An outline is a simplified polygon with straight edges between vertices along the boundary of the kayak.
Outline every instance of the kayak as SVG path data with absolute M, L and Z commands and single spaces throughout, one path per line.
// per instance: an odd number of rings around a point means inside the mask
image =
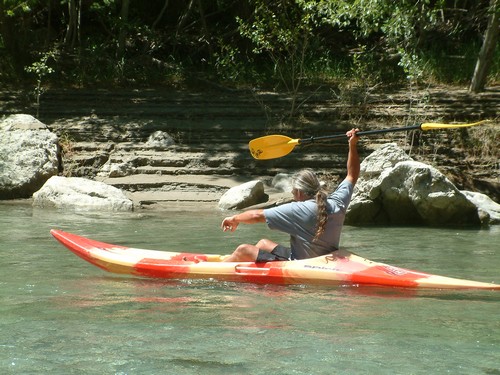
M 327 255 L 303 260 L 258 263 L 252 262 L 223 262 L 225 255 L 200 254 L 185 252 L 172 252 L 142 249 L 106 243 L 54 229 L 50 232 L 59 242 L 75 254 L 92 264 L 108 272 L 131 275 L 140 277 L 166 279 L 209 279 L 236 282 L 270 284 L 353 285 L 416 288 L 455 289 L 479 289 L 500 290 L 500 285 L 496 284 L 434 275 L 393 266 L 378 262 L 374 262 L 342 249 Z

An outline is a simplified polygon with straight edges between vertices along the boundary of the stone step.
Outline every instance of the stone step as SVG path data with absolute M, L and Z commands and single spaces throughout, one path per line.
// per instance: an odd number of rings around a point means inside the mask
M 129 191 L 140 190 L 162 189 L 167 192 L 174 189 L 181 190 L 195 191 L 199 189 L 206 191 L 211 188 L 214 192 L 223 191 L 256 178 L 254 177 L 241 177 L 218 175 L 193 174 L 173 175 L 143 174 L 134 174 L 122 177 L 96 177 L 96 180 L 116 187 L 123 188 L 128 187 Z
M 195 192 L 177 191 L 155 191 L 153 194 L 148 191 L 127 192 L 128 197 L 135 203 L 142 207 L 149 205 L 168 202 L 191 202 L 195 203 L 204 202 L 213 202 L 214 206 L 220 199 L 223 193 L 219 192 L 215 192 L 199 191 Z
M 195 167 L 169 167 L 161 166 L 163 167 L 150 166 L 149 165 L 136 168 L 135 167 L 134 174 L 163 176 L 168 175 L 218 175 L 232 175 L 237 170 L 233 168 L 216 167 L 212 168 L 206 167 L 199 168 Z

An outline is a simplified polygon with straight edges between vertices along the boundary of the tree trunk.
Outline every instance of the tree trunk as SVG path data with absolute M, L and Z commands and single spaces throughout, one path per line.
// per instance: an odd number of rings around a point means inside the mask
M 195 0 L 190 0 L 186 10 L 184 14 L 180 17 L 176 27 L 176 38 L 179 34 L 181 29 L 184 25 L 188 18 L 189 14 L 190 14 L 193 7 L 194 1 Z
M 75 43 L 76 38 L 77 16 L 77 11 L 76 0 L 70 0 L 68 3 L 68 23 L 64 40 L 65 45 L 73 47 Z
M 164 6 L 162 8 L 158 16 L 153 23 L 151 27 L 152 30 L 156 28 L 157 24 L 159 23 L 163 16 L 168 6 L 169 2 L 169 0 L 165 0 Z
M 120 29 L 118 39 L 117 57 L 120 61 L 124 57 L 125 53 L 126 45 L 127 27 L 129 8 L 130 0 L 122 0 L 122 5 L 120 15 Z
M 72 48 L 81 41 L 80 35 L 81 1 L 73 0 L 69 0 L 68 5 L 68 23 L 64 40 L 64 44 Z
M 52 0 L 48 0 L 47 13 L 48 13 L 47 18 L 47 25 L 46 44 L 46 48 L 47 50 L 49 45 L 50 45 L 51 38 L 51 34 L 52 16 Z
M 202 32 L 204 39 L 205 43 L 207 44 L 208 50 L 208 58 L 211 60 L 213 56 L 213 50 L 210 39 L 210 34 L 208 30 L 205 14 L 201 0 L 197 0 L 197 3 L 200 15 L 200 19 L 202 27 Z
M 488 73 L 492 64 L 496 45 L 498 40 L 499 28 L 500 0 L 490 0 L 488 25 L 485 34 L 483 43 L 476 65 L 469 90 L 476 93 L 484 90 Z

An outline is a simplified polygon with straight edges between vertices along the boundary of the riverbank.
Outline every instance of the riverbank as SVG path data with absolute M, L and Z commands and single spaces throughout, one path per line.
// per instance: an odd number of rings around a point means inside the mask
M 50 90 L 44 94 L 38 109 L 31 104 L 25 93 L 3 93 L 1 101 L 2 114 L 39 112 L 38 119 L 59 135 L 63 152 L 63 174 L 67 176 L 81 176 L 103 181 L 126 191 L 139 209 L 161 209 L 216 207 L 220 196 L 230 187 L 258 178 L 269 184 L 276 173 L 290 173 L 304 167 L 315 168 L 333 187 L 345 173 L 346 143 L 341 141 L 296 148 L 291 154 L 283 158 L 266 161 L 255 161 L 250 155 L 247 144 L 250 139 L 272 133 L 283 134 L 295 138 L 342 133 L 355 126 L 364 130 L 405 126 L 423 122 L 470 122 L 488 118 L 493 120 L 491 124 L 468 130 L 396 133 L 363 138 L 360 147 L 363 158 L 383 143 L 396 142 L 416 160 L 431 164 L 440 170 L 461 189 L 484 192 L 499 203 L 500 185 L 498 114 L 500 110 L 500 87 L 495 87 L 482 94 L 470 94 L 465 88 L 449 87 L 430 87 L 420 90 L 358 91 L 340 93 L 332 87 L 302 94 L 300 114 L 293 119 L 287 117 L 291 99 L 285 94 L 243 91 L 213 91 L 187 92 L 180 90 Z M 158 131 L 169 134 L 176 144 L 168 147 L 151 147 L 146 144 L 149 136 Z M 126 167 L 123 175 L 102 177 L 102 168 L 107 163 Z

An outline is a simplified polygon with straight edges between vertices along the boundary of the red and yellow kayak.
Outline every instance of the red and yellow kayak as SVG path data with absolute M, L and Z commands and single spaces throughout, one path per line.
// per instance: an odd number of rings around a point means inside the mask
M 173 279 L 214 279 L 223 281 L 274 284 L 355 285 L 383 286 L 390 287 L 447 289 L 479 289 L 500 290 L 500 285 L 496 284 L 440 276 L 406 269 L 371 261 L 344 250 L 340 250 L 328 255 L 304 260 L 260 263 L 248 262 L 234 263 L 222 261 L 225 256 L 217 255 L 149 250 L 115 245 L 97 241 L 59 230 L 52 229 L 51 233 L 58 241 L 74 253 L 88 262 L 109 272 L 150 278 Z

